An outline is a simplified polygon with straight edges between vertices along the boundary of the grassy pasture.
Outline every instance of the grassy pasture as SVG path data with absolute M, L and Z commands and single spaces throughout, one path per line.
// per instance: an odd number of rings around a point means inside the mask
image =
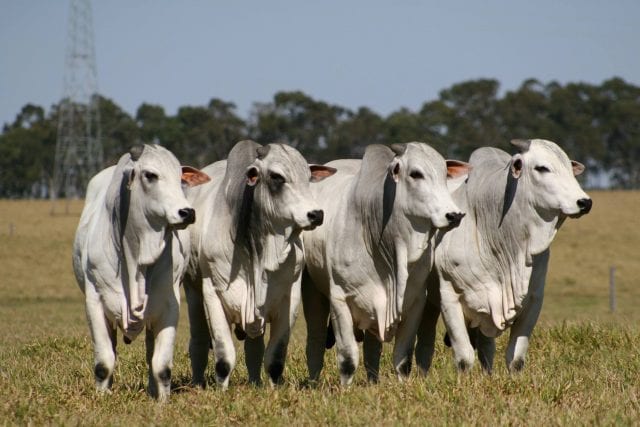
M 390 346 L 385 345 L 379 385 L 367 385 L 361 365 L 352 388 L 340 389 L 333 351 L 326 356 L 327 363 L 320 384 L 312 388 L 305 385 L 304 330 L 299 320 L 290 348 L 285 385 L 275 389 L 249 386 L 240 349 L 239 362 L 226 393 L 211 387 L 203 391 L 189 388 L 188 323 L 183 309 L 175 354 L 172 401 L 162 406 L 147 398 L 143 339 L 126 346 L 120 343 L 113 393 L 104 397 L 95 394 L 92 375 L 92 349 L 85 320 L 83 301 L 72 274 L 70 258 L 71 244 L 82 202 L 71 202 L 69 214 L 62 214 L 64 203 L 56 205 L 57 214 L 51 217 L 49 201 L 0 201 L 0 424 L 137 424 L 266 424 L 270 425 L 365 424 L 373 425 L 438 424 L 637 424 L 640 417 L 640 310 L 635 309 L 640 303 L 640 225 L 635 214 L 640 211 L 640 192 L 593 192 L 594 206 L 592 213 L 580 220 L 568 220 L 554 242 L 542 316 L 531 343 L 527 367 L 522 375 L 508 375 L 502 361 L 505 339 L 499 339 L 495 373 L 489 378 L 477 366 L 467 375 L 456 374 L 448 349 L 438 342 L 433 368 L 425 379 L 413 374 L 408 383 L 399 384 L 391 373 Z M 616 265 L 617 311 L 609 314 L 608 295 L 609 266 Z

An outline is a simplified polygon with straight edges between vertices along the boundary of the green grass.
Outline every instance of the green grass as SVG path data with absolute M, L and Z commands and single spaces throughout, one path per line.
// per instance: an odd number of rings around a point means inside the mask
M 425 378 L 413 374 L 407 383 L 399 383 L 391 372 L 390 345 L 384 347 L 380 384 L 368 386 L 362 366 L 358 369 L 353 387 L 340 388 L 333 351 L 326 354 L 326 367 L 318 385 L 308 386 L 305 382 L 304 333 L 301 320 L 297 324 L 285 370 L 286 384 L 275 389 L 248 385 L 241 350 L 228 392 L 221 391 L 212 386 L 202 391 L 189 388 L 188 323 L 183 309 L 176 347 L 171 402 L 162 406 L 146 396 L 147 369 L 144 359 L 144 344 L 140 339 L 127 346 L 120 342 L 113 392 L 102 397 L 94 392 L 92 350 L 85 319 L 82 295 L 73 278 L 70 259 L 71 242 L 82 203 L 71 203 L 71 214 L 50 216 L 48 202 L 0 201 L 0 424 L 83 424 L 145 425 L 150 424 L 232 424 L 303 425 L 336 424 L 377 425 L 472 424 L 476 425 L 511 424 L 545 425 L 556 424 L 637 424 L 640 417 L 640 318 L 639 255 L 640 233 L 635 216 L 640 207 L 640 193 L 630 192 L 594 193 L 594 210 L 585 219 L 567 221 L 554 243 L 543 312 L 531 342 L 527 366 L 522 374 L 508 375 L 503 360 L 505 337 L 499 338 L 495 373 L 489 378 L 476 366 L 469 374 L 457 375 L 448 349 L 438 342 L 433 367 Z M 618 312 L 611 314 L 608 307 L 608 277 L 610 264 L 617 266 Z M 208 381 L 213 385 L 213 373 L 210 368 Z

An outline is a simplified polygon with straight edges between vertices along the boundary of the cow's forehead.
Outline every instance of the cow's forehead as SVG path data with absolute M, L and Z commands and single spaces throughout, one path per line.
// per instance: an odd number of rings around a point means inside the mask
M 529 150 L 530 153 L 535 156 L 539 156 L 541 160 L 554 161 L 566 166 L 570 164 L 570 160 L 566 153 L 556 144 L 550 141 L 541 139 L 533 139 L 531 143 Z
M 444 159 L 438 152 L 428 145 L 423 143 L 408 143 L 404 156 L 406 156 L 408 165 L 420 164 L 418 165 L 428 165 L 435 168 L 445 167 L 446 164 Z
M 149 167 L 167 172 L 179 170 L 180 164 L 176 157 L 168 150 L 163 147 L 155 145 L 146 145 L 140 157 L 137 161 L 141 168 Z
M 269 144 L 270 148 L 268 154 L 264 157 L 263 161 L 267 168 L 277 166 L 281 168 L 283 172 L 295 176 L 306 178 L 310 175 L 310 173 L 307 162 L 303 156 L 295 148 L 282 144 Z

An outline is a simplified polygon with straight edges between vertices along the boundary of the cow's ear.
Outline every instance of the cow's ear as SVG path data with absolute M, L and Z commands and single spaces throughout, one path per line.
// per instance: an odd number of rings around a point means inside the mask
M 573 171 L 574 176 L 577 176 L 581 174 L 585 171 L 585 166 L 581 163 L 574 160 L 571 160 L 571 163 Z
M 400 160 L 396 158 L 395 157 L 389 166 L 389 172 L 393 180 L 397 183 L 399 182 L 400 178 L 400 170 L 401 172 Z
M 522 156 L 521 154 L 517 154 L 512 157 L 511 168 L 511 173 L 514 178 L 518 179 L 521 175 L 523 167 L 523 161 Z
M 192 187 L 203 184 L 210 181 L 210 177 L 203 172 L 195 168 L 188 166 L 182 166 L 182 172 L 181 179 L 183 183 L 190 187 Z
M 318 182 L 322 180 L 335 174 L 338 171 L 335 168 L 321 165 L 311 164 L 310 163 L 309 167 L 311 174 L 310 182 Z
M 447 172 L 447 178 L 456 178 L 460 177 L 464 175 L 468 175 L 472 167 L 469 163 L 456 160 L 446 160 Z
M 247 185 L 251 186 L 255 186 L 257 184 L 259 177 L 259 172 L 257 167 L 255 166 L 250 166 L 247 170 L 246 175 L 246 179 Z

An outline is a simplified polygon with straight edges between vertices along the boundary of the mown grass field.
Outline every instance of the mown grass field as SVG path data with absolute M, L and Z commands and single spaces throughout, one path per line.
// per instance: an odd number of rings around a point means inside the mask
M 523 374 L 508 375 L 501 357 L 506 337 L 499 338 L 495 372 L 490 378 L 477 367 L 463 376 L 456 373 L 448 350 L 439 341 L 432 371 L 424 378 L 413 373 L 408 383 L 399 383 L 391 373 L 389 346 L 385 346 L 380 384 L 367 386 L 362 366 L 358 370 L 354 386 L 347 389 L 340 388 L 333 352 L 327 354 L 327 364 L 319 385 L 310 388 L 305 384 L 304 331 L 299 320 L 285 371 L 286 384 L 275 389 L 248 385 L 241 353 L 228 391 L 223 392 L 212 386 L 203 391 L 189 388 L 188 323 L 183 309 L 175 355 L 172 399 L 167 405 L 157 404 L 146 395 L 146 369 L 143 340 L 139 339 L 129 346 L 119 343 L 119 356 L 112 395 L 101 396 L 94 393 L 92 349 L 85 320 L 82 295 L 73 279 L 70 257 L 72 240 L 82 203 L 72 201 L 69 214 L 64 214 L 64 202 L 57 203 L 55 216 L 49 214 L 51 203 L 38 201 L 0 201 L 0 424 L 68 424 L 169 425 L 199 424 L 304 425 L 333 424 L 378 425 L 472 424 L 487 425 L 499 424 L 534 425 L 567 424 L 638 424 L 640 417 L 640 241 L 640 192 L 592 192 L 594 207 L 590 215 L 578 220 L 568 220 L 554 242 L 543 312 L 531 343 L 527 366 Z M 609 313 L 608 290 L 609 266 L 616 266 L 617 312 Z

